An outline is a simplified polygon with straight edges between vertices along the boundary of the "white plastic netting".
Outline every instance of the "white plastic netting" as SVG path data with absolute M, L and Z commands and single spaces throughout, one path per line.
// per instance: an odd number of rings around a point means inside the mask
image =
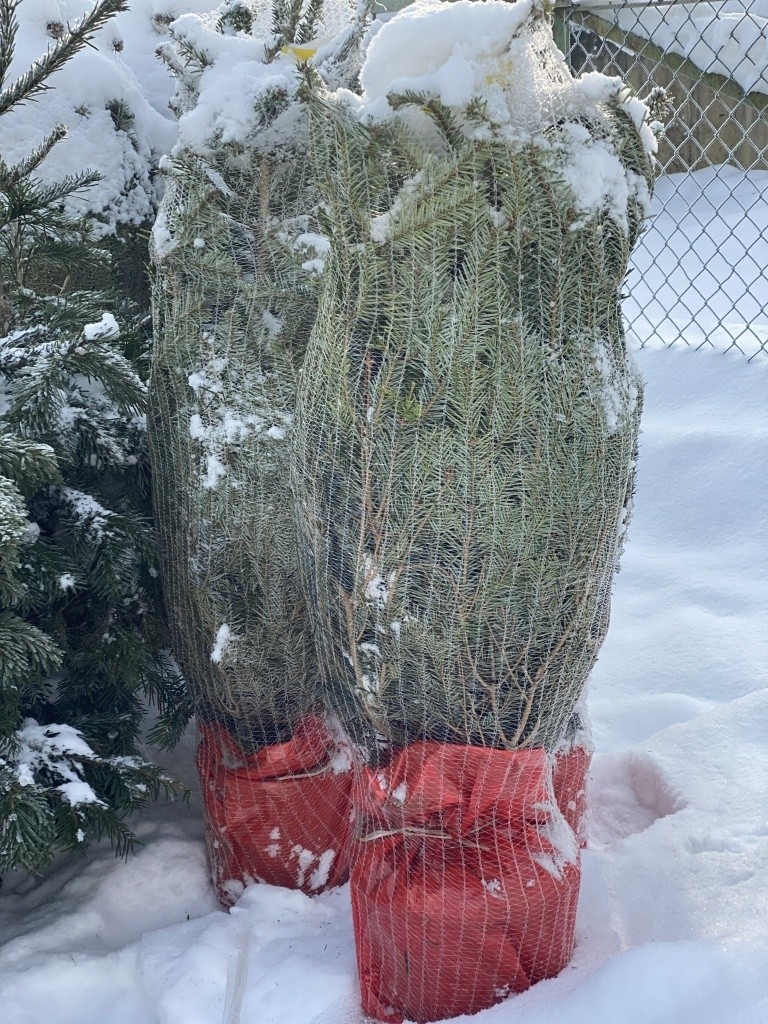
M 626 350 L 619 297 L 630 252 L 648 210 L 653 138 L 644 121 L 646 110 L 617 80 L 595 75 L 574 81 L 554 45 L 548 20 L 531 3 L 475 5 L 464 0 L 439 9 L 426 5 L 389 24 L 371 43 L 361 77 L 362 96 L 316 91 L 312 101 L 312 145 L 331 240 L 317 318 L 306 355 L 295 438 L 294 477 L 313 613 L 325 671 L 355 693 L 360 720 L 391 745 L 421 739 L 514 749 L 559 746 L 606 633 L 612 581 L 631 508 L 642 387 Z
M 164 561 L 165 588 L 178 659 L 191 686 L 200 716 L 233 727 L 245 752 L 290 736 L 300 717 L 318 705 L 318 673 L 298 571 L 294 520 L 288 475 L 288 457 L 298 371 L 315 314 L 317 285 L 328 242 L 317 230 L 317 198 L 305 158 L 308 126 L 306 106 L 297 96 L 301 80 L 291 42 L 312 30 L 312 10 L 288 9 L 277 13 L 276 32 L 261 38 L 227 30 L 231 4 L 208 19 L 190 15 L 176 21 L 165 57 L 178 76 L 177 100 L 181 141 L 166 165 L 166 192 L 153 235 L 155 334 L 151 396 L 155 503 Z M 354 77 L 354 52 L 363 24 L 351 11 L 344 37 L 325 49 L 329 76 Z

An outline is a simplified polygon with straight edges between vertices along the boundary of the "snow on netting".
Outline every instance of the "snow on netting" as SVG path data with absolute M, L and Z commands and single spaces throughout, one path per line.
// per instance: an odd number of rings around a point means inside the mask
M 176 74 L 180 140 L 166 168 L 167 189 L 153 236 L 156 336 L 151 387 L 151 445 L 166 597 L 177 656 L 194 695 L 201 737 L 198 760 L 206 806 L 210 851 L 220 896 L 234 900 L 245 882 L 258 879 L 314 891 L 346 879 L 348 869 L 350 748 L 333 713 L 333 696 L 323 693 L 299 576 L 288 463 L 297 378 L 315 312 L 317 282 L 328 242 L 316 230 L 317 200 L 306 162 L 307 114 L 300 98 L 296 51 L 319 31 L 317 6 L 276 6 L 274 33 L 257 38 L 245 31 L 249 9 L 228 4 L 208 19 L 189 14 L 177 20 L 164 56 Z M 365 18 L 346 8 L 346 28 L 325 46 L 323 72 L 334 82 L 353 80 L 357 48 Z
M 628 259 L 647 213 L 654 142 L 645 107 L 616 80 L 594 74 L 574 81 L 552 39 L 551 23 L 539 3 L 459 3 L 417 4 L 386 24 L 373 39 L 362 68 L 360 95 L 315 87 L 311 102 L 311 143 L 330 241 L 318 310 L 299 387 L 294 468 L 299 527 L 322 670 L 356 696 L 348 731 L 367 747 L 369 762 L 356 776 L 352 894 L 364 1010 L 381 1019 L 431 1020 L 474 1011 L 561 969 L 570 957 L 578 882 L 578 845 L 561 809 L 578 825 L 572 793 L 558 810 L 550 764 L 557 753 L 570 780 L 586 767 L 578 704 L 608 627 L 610 590 L 631 508 L 642 387 L 627 355 L 619 302 Z
M 655 144 L 646 107 L 617 80 L 594 73 L 574 80 L 552 40 L 551 21 L 539 0 L 436 3 L 426 0 L 381 26 L 356 15 L 353 29 L 318 50 L 295 7 L 275 10 L 290 27 L 259 43 L 233 7 L 213 27 L 188 16 L 174 26 L 182 129 L 154 239 L 158 289 L 152 437 L 166 588 L 178 655 L 195 695 L 202 738 L 198 751 L 214 876 L 225 901 L 251 879 L 316 891 L 350 877 L 363 1011 L 381 1020 L 435 1020 L 480 1009 L 561 970 L 571 957 L 589 744 L 583 700 L 586 682 L 607 631 L 611 587 L 631 509 L 642 386 L 627 354 L 619 301 L 629 256 L 648 211 Z

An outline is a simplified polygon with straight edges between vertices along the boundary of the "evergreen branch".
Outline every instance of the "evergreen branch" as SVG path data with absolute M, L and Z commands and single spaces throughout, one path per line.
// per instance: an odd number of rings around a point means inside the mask
M 144 809 L 149 801 L 160 797 L 188 799 L 189 792 L 183 784 L 168 776 L 157 766 L 139 757 L 99 757 L 90 747 L 78 731 L 54 725 L 40 727 L 32 720 L 19 733 L 0 738 L 0 870 L 21 867 L 31 872 L 46 863 L 54 845 L 67 849 L 85 849 L 88 843 L 107 836 L 117 856 L 125 857 L 132 852 L 137 837 L 123 819 L 130 813 Z M 21 747 L 26 742 L 24 766 L 16 764 Z M 30 741 L 27 727 L 31 727 L 34 738 Z M 64 742 L 57 745 L 60 735 Z
M 54 451 L 49 445 L 0 431 L 0 474 L 21 482 L 26 492 L 31 493 L 43 483 L 56 481 L 59 475 Z
M 253 17 L 251 12 L 248 7 L 241 3 L 237 3 L 224 11 L 217 21 L 217 28 L 219 32 L 225 33 L 227 29 L 231 29 L 235 33 L 239 32 L 250 33 L 253 25 Z
M 168 41 L 166 41 L 157 46 L 155 53 L 158 58 L 165 64 L 168 69 L 177 79 L 181 79 L 185 73 L 186 67 L 179 57 L 178 50 L 178 45 Z
M 121 99 L 111 99 L 106 104 L 106 108 L 109 112 L 114 126 L 117 132 L 122 132 L 127 135 L 135 151 L 139 151 L 139 141 L 135 131 L 135 115 L 127 103 Z
M 21 0 L 0 0 L 0 90 L 2 90 L 7 74 L 13 60 L 15 49 L 16 36 L 18 32 L 18 21 L 16 17 L 16 11 Z
M 67 130 L 64 125 L 58 125 L 29 155 L 17 164 L 9 166 L 0 159 L 0 190 L 7 190 L 27 178 L 36 170 L 49 154 L 56 144 L 66 136 Z
M 147 741 L 163 750 L 172 750 L 182 737 L 194 713 L 194 706 L 185 681 L 173 659 L 164 651 L 149 667 L 145 677 L 143 689 L 148 701 L 156 707 L 159 713 L 158 718 L 147 734 Z
M 280 28 L 286 20 L 287 14 L 287 0 L 272 0 L 271 11 L 272 32 L 276 36 L 280 36 Z
M 47 83 L 48 78 L 67 64 L 70 59 L 88 45 L 94 34 L 118 13 L 128 10 L 128 0 L 98 0 L 93 9 L 65 33 L 61 39 L 33 64 L 31 68 L 18 78 L 16 82 L 0 92 L 0 116 L 19 104 L 30 101 L 50 87 Z
M 8 767 L 3 768 L 4 758 L 0 750 L 0 872 L 18 867 L 30 872 L 36 871 L 46 863 L 56 838 L 55 815 L 44 794 L 35 786 L 21 786 Z
M 14 481 L 0 473 L 0 604 L 6 607 L 15 607 L 23 596 L 23 584 L 19 577 L 20 559 L 20 551 L 29 523 L 26 506 L 20 489 Z
M 466 135 L 458 119 L 451 108 L 436 98 L 407 89 L 403 94 L 390 94 L 387 98 L 390 105 L 394 110 L 398 110 L 405 106 L 412 105 L 420 107 L 433 121 L 440 132 L 450 152 L 460 152 L 467 147 L 468 143 Z M 473 107 L 473 116 L 478 108 Z
M 294 43 L 301 45 L 310 42 L 313 38 L 317 22 L 322 13 L 324 0 L 307 0 L 306 7 L 298 22 L 295 32 Z
M 155 556 L 147 499 L 148 464 L 142 418 L 147 388 L 136 371 L 146 363 L 146 331 L 137 314 L 100 291 L 69 289 L 73 275 L 109 257 L 94 242 L 86 219 L 69 216 L 61 201 L 97 182 L 98 176 L 84 171 L 47 184 L 34 176 L 63 134 L 57 127 L 35 150 L 12 166 L 0 161 L 0 377 L 5 400 L 0 417 L 0 871 L 14 867 L 37 871 L 59 847 L 83 850 L 89 841 L 107 836 L 121 855 L 129 852 L 135 838 L 121 816 L 178 787 L 157 767 L 134 756 L 146 707 L 141 694 L 157 653 L 167 645 L 158 587 L 150 575 Z M 125 5 L 124 0 L 112 0 L 98 5 L 0 96 L 0 113 L 33 99 L 50 87 L 47 79 L 86 44 L 95 30 Z M 17 0 L 0 0 L 0 69 L 7 72 L 13 53 Z M 177 732 L 186 715 L 182 683 L 168 679 L 162 695 L 166 718 Z M 132 135 L 132 114 L 122 103 L 107 104 L 116 129 Z M 104 311 L 120 312 L 120 329 L 115 331 Z
M 6 222 L 30 217 L 41 212 L 46 213 L 51 217 L 58 218 L 58 211 L 51 211 L 50 207 L 76 192 L 89 188 L 101 180 L 101 176 L 98 172 L 85 171 L 70 175 L 50 184 L 31 179 L 22 181 L 7 191 L 4 197 L 5 217 Z
M 20 685 L 30 677 L 50 674 L 61 664 L 62 653 L 52 639 L 36 627 L 26 622 L 10 611 L 0 611 L 0 648 L 3 652 L 3 657 L 0 661 L 0 688 L 13 684 Z M 0 715 L 0 732 L 6 725 L 6 720 Z
M 189 74 L 190 70 L 194 73 L 200 73 L 213 64 L 213 59 L 208 52 L 199 48 L 184 38 L 173 37 L 177 56 L 175 61 L 171 58 L 169 62 L 169 67 L 173 71 L 180 61 L 185 75 Z M 162 59 L 167 61 L 170 47 L 166 46 L 160 49 Z
M 338 66 L 344 64 L 352 55 L 354 50 L 359 47 L 366 31 L 372 20 L 377 4 L 376 0 L 358 0 L 354 22 L 346 32 L 339 37 L 338 47 L 329 59 Z M 352 73 L 347 76 L 346 86 L 352 88 L 357 85 L 359 74 L 359 62 L 354 62 L 356 66 L 350 69 Z
M 296 27 L 301 16 L 304 0 L 286 0 L 285 9 L 285 17 L 280 29 L 280 35 L 283 41 L 283 45 L 291 44 L 295 42 L 295 37 Z

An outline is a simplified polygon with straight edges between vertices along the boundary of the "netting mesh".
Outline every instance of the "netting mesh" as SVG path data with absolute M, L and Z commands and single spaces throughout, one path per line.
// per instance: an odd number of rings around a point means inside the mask
M 589 746 L 582 697 L 608 626 L 610 590 L 631 508 L 642 388 L 626 350 L 619 300 L 629 256 L 648 210 L 653 142 L 645 107 L 615 79 L 570 76 L 541 3 L 423 3 L 379 30 L 366 28 L 364 11 L 309 63 L 313 6 L 276 5 L 277 30 L 261 44 L 250 33 L 262 16 L 230 5 L 206 27 L 182 18 L 169 59 L 180 78 L 181 135 L 154 238 L 156 327 L 151 435 L 166 590 L 177 654 L 194 693 L 201 736 L 198 754 L 214 877 L 226 903 L 254 879 L 316 892 L 350 878 L 363 1010 L 384 1021 L 431 1020 L 480 1009 L 562 969 L 572 954 Z
M 152 383 L 154 488 L 168 602 L 178 655 L 202 716 L 233 727 L 245 752 L 289 737 L 300 718 L 319 704 L 318 673 L 303 594 L 299 584 L 295 530 L 288 475 L 289 442 L 298 372 L 315 313 L 318 272 L 322 265 L 324 237 L 314 232 L 317 202 L 306 164 L 307 115 L 296 93 L 299 79 L 290 57 L 280 57 L 279 40 L 268 45 L 261 67 L 275 66 L 276 86 L 267 80 L 248 136 L 236 145 L 214 138 L 204 153 L 180 145 L 167 173 L 167 188 L 154 236 L 156 338 Z M 188 63 L 180 75 L 187 108 L 194 108 L 200 89 L 195 90 L 189 51 L 182 50 Z M 197 77 L 205 72 L 205 53 L 202 49 Z
M 264 38 L 246 32 L 250 8 L 229 3 L 209 18 L 182 18 L 174 28 L 174 43 L 164 53 L 178 80 L 176 104 L 182 137 L 167 167 L 167 188 L 153 236 L 155 337 L 150 395 L 150 431 L 156 512 L 166 599 L 176 654 L 193 695 L 200 734 L 198 757 L 213 875 L 222 902 L 233 902 L 247 881 L 260 880 L 313 892 L 346 880 L 349 866 L 351 750 L 334 712 L 332 686 L 324 693 L 298 568 L 298 555 L 289 477 L 289 450 L 298 374 L 314 318 L 326 240 L 317 230 L 318 200 L 306 159 L 308 120 L 296 61 L 319 24 L 320 4 L 273 6 L 273 32 Z M 321 69 L 328 83 L 353 83 L 367 10 L 330 3 L 331 21 L 345 17 L 344 30 L 325 45 Z
M 199 159 L 176 160 L 164 204 L 164 214 L 174 225 L 175 246 L 158 260 L 157 321 L 153 388 L 156 418 L 155 465 L 168 597 L 181 662 L 204 716 L 235 724 L 248 749 L 284 738 L 312 702 L 317 670 L 297 573 L 295 535 L 288 486 L 288 441 L 297 363 L 301 355 L 291 343 L 307 336 L 315 307 L 312 283 L 293 280 L 289 298 L 283 302 L 281 256 L 291 270 L 291 248 L 262 227 L 277 198 L 282 207 L 284 192 L 302 195 L 302 180 L 295 175 L 296 160 L 276 165 L 264 158 L 256 170 L 219 175 Z
M 420 135 L 404 124 L 364 127 L 342 99 L 315 99 L 313 138 L 332 241 L 318 314 L 306 358 L 296 432 L 295 477 L 302 537 L 310 570 L 310 605 L 328 674 L 345 679 L 364 721 L 394 745 L 421 738 L 511 749 L 559 745 L 606 633 L 612 580 L 630 509 L 640 407 L 640 383 L 627 355 L 618 299 L 629 255 L 644 218 L 651 172 L 648 157 L 617 81 L 612 94 L 578 108 L 545 22 L 525 39 L 552 107 L 536 134 L 514 139 L 479 100 L 459 113 L 427 94 L 388 97 L 391 105 L 425 113 L 434 132 Z M 589 213 L 568 174 L 586 139 L 587 160 L 611 156 L 622 174 L 611 206 Z

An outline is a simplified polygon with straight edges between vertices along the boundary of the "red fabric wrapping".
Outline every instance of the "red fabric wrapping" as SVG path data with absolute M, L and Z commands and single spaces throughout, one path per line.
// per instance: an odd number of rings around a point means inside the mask
M 299 723 L 290 741 L 268 746 L 247 757 L 227 730 L 218 724 L 201 724 L 197 756 L 213 880 L 221 903 L 231 905 L 249 882 L 258 881 L 314 893 L 342 884 L 348 879 L 352 823 L 351 805 L 352 765 L 347 746 L 332 735 L 324 721 L 309 715 Z
M 578 745 L 566 752 L 556 754 L 553 766 L 553 786 L 555 798 L 562 813 L 574 832 L 582 849 L 586 846 L 585 816 L 587 801 L 587 779 L 592 755 L 590 750 Z
M 572 831 L 553 803 L 552 774 L 546 752 L 541 749 L 511 752 L 419 741 L 402 750 L 385 770 L 357 772 L 353 796 L 357 820 L 357 838 L 351 878 L 352 903 L 363 1010 L 367 1015 L 395 1024 L 406 1018 L 423 1023 L 478 1011 L 563 969 L 572 955 L 580 874 L 578 846 Z

